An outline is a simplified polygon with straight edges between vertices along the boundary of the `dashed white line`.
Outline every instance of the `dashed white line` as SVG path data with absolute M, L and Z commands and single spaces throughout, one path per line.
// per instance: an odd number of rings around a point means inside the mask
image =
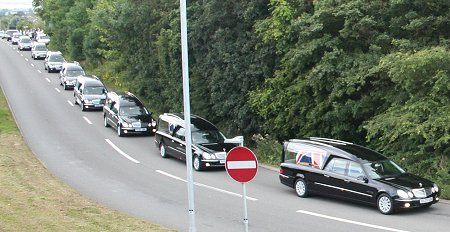
M 29 61 L 28 58 L 25 58 L 26 61 Z M 33 63 L 32 66 L 34 66 Z
M 57 88 L 54 89 L 59 93 L 62 92 Z
M 42 73 L 41 70 L 37 70 L 37 72 Z
M 34 64 L 31 63 L 30 65 L 33 67 L 34 67 Z
M 84 120 L 89 124 L 92 125 L 93 123 L 85 116 L 83 116 Z
M 138 164 L 141 162 L 137 160 L 128 155 L 124 152 L 108 139 L 105 139 L 106 142 L 114 149 L 120 154 L 131 161 Z
M 68 99 L 67 103 L 68 101 L 68 104 L 72 106 L 73 108 L 74 104 L 70 101 Z
M 44 78 L 48 81 L 47 82 L 51 83 L 50 79 L 48 78 Z
M 355 221 L 339 218 L 321 214 L 316 213 L 302 210 L 298 210 L 297 213 L 300 213 L 318 217 L 324 218 L 337 221 L 353 224 L 382 230 L 398 232 L 408 232 L 408 231 L 390 228 L 376 225 L 365 223 Z
M 225 190 L 214 187 L 207 185 L 195 182 L 194 185 L 201 187 L 207 188 L 212 190 L 227 194 L 235 196 L 242 198 L 243 196 L 240 194 L 239 194 Z M 156 172 L 157 172 L 168 177 L 184 182 L 188 182 L 187 181 L 181 178 L 176 176 L 160 170 L 156 170 Z M 252 197 L 248 197 L 247 195 L 247 199 L 253 201 L 257 201 L 258 199 Z

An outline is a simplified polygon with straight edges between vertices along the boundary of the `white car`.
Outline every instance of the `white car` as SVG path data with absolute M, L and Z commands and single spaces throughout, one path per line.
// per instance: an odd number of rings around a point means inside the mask
M 50 37 L 48 35 L 44 34 L 38 34 L 37 38 L 36 39 L 37 42 L 40 43 L 46 43 L 44 44 L 48 45 L 50 41 Z

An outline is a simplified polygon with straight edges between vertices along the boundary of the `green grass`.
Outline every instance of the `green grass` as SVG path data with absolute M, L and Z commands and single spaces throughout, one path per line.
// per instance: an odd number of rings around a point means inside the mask
M 0 219 L 0 231 L 44 231 L 84 231 L 88 232 L 95 231 L 173 231 L 159 225 L 150 223 L 107 208 L 85 198 L 69 187 L 48 173 L 48 172 L 29 150 L 16 126 L 3 94 L 0 89 Z

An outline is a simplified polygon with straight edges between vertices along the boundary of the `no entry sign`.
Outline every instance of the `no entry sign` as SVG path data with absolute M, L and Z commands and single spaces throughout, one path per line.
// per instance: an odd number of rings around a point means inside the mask
M 251 181 L 256 175 L 258 167 L 257 159 L 254 153 L 249 149 L 245 147 L 240 146 L 234 148 L 229 151 L 227 155 L 225 168 L 230 177 L 239 182 L 244 183 Z

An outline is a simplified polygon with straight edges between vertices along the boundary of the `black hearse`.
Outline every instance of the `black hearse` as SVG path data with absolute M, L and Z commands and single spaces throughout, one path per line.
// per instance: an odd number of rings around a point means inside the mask
M 227 152 L 237 145 L 236 144 L 226 143 L 226 138 L 215 125 L 205 119 L 195 115 L 191 115 L 191 127 L 193 155 L 193 168 L 197 171 L 199 171 L 209 167 L 224 167 Z M 155 134 L 155 144 L 160 150 L 161 157 L 166 158 L 170 156 L 179 159 L 186 160 L 185 149 L 185 129 L 184 114 L 180 113 L 166 113 L 161 115 L 158 120 L 156 133 Z
M 313 193 L 374 205 L 384 214 L 391 214 L 400 209 L 423 207 L 428 207 L 439 201 L 440 190 L 436 184 L 428 180 L 406 172 L 395 163 L 377 152 L 361 146 L 347 142 L 323 138 L 292 139 L 283 143 L 282 160 L 279 176 L 281 183 L 295 189 L 298 196 L 305 197 Z

